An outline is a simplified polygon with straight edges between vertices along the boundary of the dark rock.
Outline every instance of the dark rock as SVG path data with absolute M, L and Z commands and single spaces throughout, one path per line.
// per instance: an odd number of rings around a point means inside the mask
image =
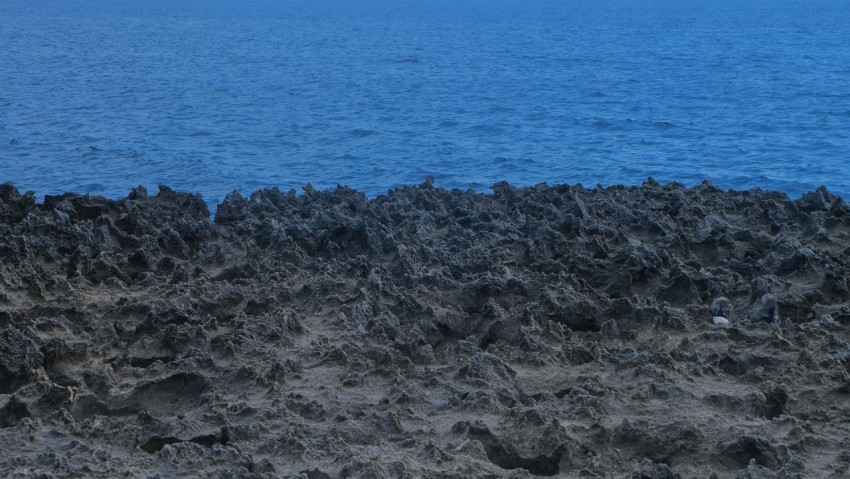
M 31 417 L 28 409 L 26 405 L 14 396 L 11 396 L 5 404 L 0 407 L 0 428 L 6 428 L 16 426 L 21 419 L 27 417 Z
M 144 470 L 164 476 L 244 477 L 300 474 L 309 477 L 478 477 L 570 475 L 605 477 L 680 477 L 676 471 L 718 471 L 718 476 L 750 475 L 815 477 L 846 474 L 846 464 L 821 465 L 847 448 L 840 433 L 850 381 L 850 273 L 850 207 L 823 188 L 795 201 L 771 191 L 722 191 L 708 183 L 692 188 L 649 180 L 641 187 L 537 186 L 525 189 L 497 183 L 492 195 L 441 188 L 429 179 L 419 187 L 397 188 L 373 200 L 344 186 L 328 192 L 305 187 L 304 194 L 273 189 L 227 196 L 212 222 L 201 197 L 161 187 L 154 197 L 137 187 L 122 201 L 70 193 L 46 197 L 43 207 L 8 184 L 0 186 L 0 445 L 0 469 L 14 476 L 120 476 Z M 459 415 L 478 417 L 450 433 L 440 428 Z M 730 327 L 715 328 L 711 316 L 729 317 Z
M 675 472 L 668 466 L 665 464 L 653 464 L 642 467 L 640 471 L 632 473 L 631 478 L 634 479 L 681 479 L 682 476 Z
M 756 465 L 764 467 L 768 469 L 776 469 L 779 465 L 779 461 L 777 449 L 764 439 L 751 436 L 743 436 L 733 441 L 721 444 L 721 453 L 724 459 L 730 462 L 737 468 L 746 468 L 750 463 L 750 461 L 755 461 Z
M 42 354 L 36 347 L 33 341 L 13 326 L 6 326 L 0 330 L 0 394 L 9 394 L 13 393 L 36 378 L 35 369 L 41 367 L 44 358 Z
M 0 223 L 5 224 L 14 225 L 18 223 L 32 211 L 36 208 L 34 192 L 28 192 L 21 196 L 12 183 L 0 184 Z

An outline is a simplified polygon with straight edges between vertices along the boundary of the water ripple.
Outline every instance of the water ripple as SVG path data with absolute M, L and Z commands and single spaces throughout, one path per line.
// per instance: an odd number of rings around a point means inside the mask
M 356 8 L 325 8 L 299 1 L 233 3 L 223 1 L 115 5 L 107 1 L 77 2 L 8 0 L 0 4 L 0 86 L 0 177 L 43 195 L 72 190 L 122 198 L 138 183 L 152 188 L 161 183 L 199 192 L 215 203 L 235 188 L 247 191 L 266 186 L 331 188 L 342 182 L 373 196 L 432 174 L 441 187 L 484 190 L 499 180 L 527 186 L 537 183 L 640 184 L 648 177 L 694 185 L 707 178 L 726 188 L 775 188 L 794 196 L 823 184 L 839 194 L 850 196 L 850 108 L 850 48 L 850 5 L 816 0 L 817 8 L 791 2 L 776 8 L 758 3 L 703 9 L 685 2 L 665 9 L 648 8 L 639 1 L 616 8 L 590 2 L 545 2 L 535 9 L 520 8 L 520 0 L 481 5 L 467 0 L 437 10 L 413 3 L 404 11 L 373 1 Z

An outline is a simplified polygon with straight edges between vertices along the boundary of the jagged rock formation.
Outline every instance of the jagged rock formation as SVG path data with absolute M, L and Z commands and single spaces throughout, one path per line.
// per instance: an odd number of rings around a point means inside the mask
M 850 471 L 850 206 L 822 188 L 794 202 L 774 191 L 723 192 L 709 183 L 691 189 L 649 181 L 640 187 L 495 186 L 493 195 L 437 189 L 431 181 L 372 199 L 342 186 L 334 192 L 262 190 L 247 199 L 234 193 L 219 206 L 213 222 L 201 197 L 163 188 L 153 197 L 140 187 L 122 201 L 70 194 L 46 198 L 44 205 L 8 184 L 0 186 L 0 472 L 11 477 L 89 477 L 202 475 L 208 477 L 670 477 L 842 477 Z M 721 312 L 731 323 L 716 327 L 711 318 Z M 776 314 L 751 313 L 765 304 Z

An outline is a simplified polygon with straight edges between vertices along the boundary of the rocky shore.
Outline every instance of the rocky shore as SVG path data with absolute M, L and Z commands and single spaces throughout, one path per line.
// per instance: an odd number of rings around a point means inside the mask
M 431 181 L 372 199 L 344 186 L 332 192 L 262 190 L 246 198 L 234 193 L 219 205 L 213 221 L 202 198 L 162 187 L 155 196 L 139 187 L 121 201 L 71 194 L 47 197 L 42 205 L 10 184 L 0 185 L 0 476 L 13 478 L 142 477 L 277 478 L 531 478 L 535 477 L 722 478 L 848 477 L 850 466 L 850 205 L 822 188 L 794 201 L 772 191 L 723 191 L 708 183 L 691 189 L 649 181 L 640 187 L 539 186 L 521 189 L 498 183 L 492 195 L 435 188 Z

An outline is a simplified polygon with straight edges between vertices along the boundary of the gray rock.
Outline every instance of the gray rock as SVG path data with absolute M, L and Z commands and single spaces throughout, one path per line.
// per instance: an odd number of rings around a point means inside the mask
M 16 328 L 12 326 L 8 326 L 0 330 L 0 394 L 6 394 L 13 393 L 23 386 L 35 379 L 35 369 L 42 365 L 43 355 L 35 346 L 32 340 Z
M 709 308 L 709 312 L 714 316 L 730 319 L 732 318 L 733 310 L 733 306 L 731 302 L 728 298 L 720 296 L 714 300 Z
M 751 310 L 749 317 L 750 320 L 756 322 L 763 322 L 771 324 L 779 321 L 779 311 L 777 299 L 773 294 L 765 294 L 755 302 Z

